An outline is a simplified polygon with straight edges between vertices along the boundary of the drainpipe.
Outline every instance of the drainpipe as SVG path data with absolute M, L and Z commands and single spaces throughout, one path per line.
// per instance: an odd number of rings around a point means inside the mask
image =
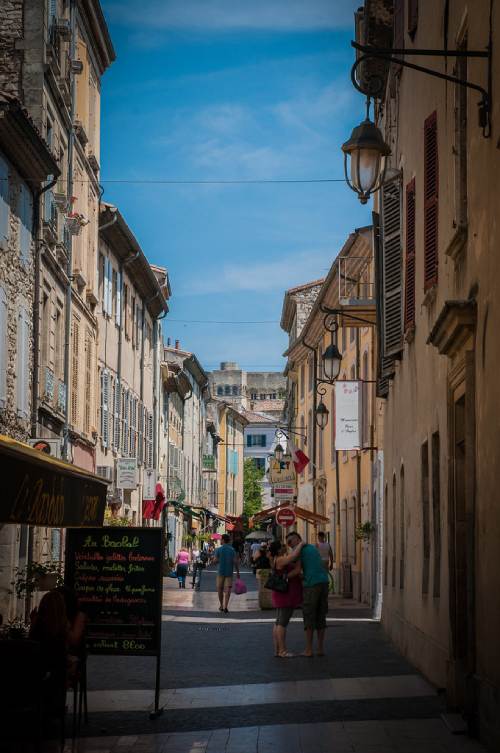
M 39 379 L 40 358 L 39 351 L 40 329 L 39 315 L 40 299 L 40 284 L 41 252 L 42 244 L 40 240 L 40 230 L 39 226 L 40 218 L 41 198 L 43 194 L 55 186 L 57 182 L 58 178 L 54 178 L 38 191 L 35 192 L 35 199 L 33 205 L 32 232 L 34 243 L 34 287 L 33 310 L 33 361 L 32 386 L 31 435 L 34 439 L 37 435 L 39 391 L 38 393 Z
M 68 461 L 69 417 L 70 395 L 69 384 L 70 362 L 71 317 L 72 299 L 72 236 L 68 234 L 70 240 L 68 246 L 68 258 L 66 272 L 68 279 L 66 294 L 65 344 L 64 351 L 64 380 L 66 387 L 65 413 L 63 429 L 63 458 Z M 68 145 L 68 173 L 67 188 L 69 197 L 73 196 L 73 168 L 75 133 L 74 125 L 76 110 L 76 78 L 73 73 L 71 81 L 71 126 Z M 75 60 L 76 52 L 76 2 L 72 1 L 70 7 L 70 17 L 71 35 L 70 54 L 71 60 Z
M 317 402 L 316 382 L 317 368 L 317 349 L 309 345 L 303 340 L 303 345 L 313 353 L 313 396 L 312 419 L 312 458 L 311 458 L 313 474 L 312 475 L 313 509 L 313 513 L 316 513 L 316 487 L 315 483 L 317 474 L 316 462 L 317 434 L 316 416 Z M 307 427 L 306 429 L 306 436 L 307 434 Z

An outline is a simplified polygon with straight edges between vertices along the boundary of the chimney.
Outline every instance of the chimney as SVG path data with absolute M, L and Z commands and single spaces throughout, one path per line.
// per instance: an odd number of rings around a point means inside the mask
M 175 349 L 178 350 L 180 349 L 180 342 L 181 341 L 177 340 L 175 342 Z
M 170 347 L 171 345 L 171 339 L 169 336 L 167 339 L 167 347 Z

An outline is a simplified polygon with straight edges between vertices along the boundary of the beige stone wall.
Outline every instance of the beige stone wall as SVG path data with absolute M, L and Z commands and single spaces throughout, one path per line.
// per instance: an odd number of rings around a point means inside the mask
M 384 597 L 384 625 L 396 644 L 436 685 L 449 688 L 451 701 L 464 702 L 463 693 L 457 692 L 454 675 L 466 659 L 454 656 L 452 637 L 453 595 L 452 578 L 467 586 L 467 571 L 454 569 L 450 554 L 463 536 L 475 553 L 467 564 L 475 604 L 468 627 L 476 657 L 472 670 L 481 701 L 480 713 L 483 735 L 499 743 L 500 654 L 497 639 L 500 629 L 500 608 L 494 596 L 499 590 L 498 543 L 500 528 L 500 495 L 496 472 L 500 419 L 500 383 L 496 376 L 500 359 L 498 289 L 498 149 L 500 101 L 493 95 L 492 136 L 486 139 L 477 123 L 478 93 L 467 93 L 467 218 L 463 216 L 460 198 L 460 135 L 455 117 L 461 91 L 456 86 L 404 69 L 399 82 L 385 100 L 383 128 L 393 151 L 391 165 L 403 169 L 403 187 L 414 176 L 416 183 L 416 317 L 414 337 L 407 341 L 387 398 L 385 431 L 386 539 L 387 576 Z M 438 285 L 431 293 L 424 292 L 423 267 L 424 232 L 423 131 L 424 121 L 434 110 L 437 114 L 439 169 Z M 488 42 L 489 3 L 478 0 L 473 9 L 464 2 L 451 4 L 448 31 L 448 48 L 457 48 L 466 29 L 469 50 L 484 50 Z M 461 342 L 452 334 L 448 356 L 427 341 L 447 301 L 476 300 L 476 330 Z M 467 397 L 465 441 L 466 465 L 465 504 L 468 510 L 466 518 L 458 522 L 457 538 L 449 537 L 454 528 L 454 512 L 462 491 L 455 486 L 454 474 L 461 461 L 455 459 L 453 403 L 462 389 Z M 419 3 L 418 31 L 413 43 L 418 47 L 443 48 L 444 40 L 442 9 L 429 2 Z M 424 534 L 423 486 L 430 489 L 429 554 L 429 588 L 424 590 Z M 484 61 L 468 60 L 467 79 L 487 86 L 487 67 Z M 497 47 L 498 23 L 493 21 L 493 92 L 499 83 L 500 59 Z M 391 557 L 399 561 L 404 546 L 404 583 L 392 580 Z M 428 442 L 429 478 L 425 478 L 421 460 L 423 443 Z M 432 442 L 439 432 L 440 456 L 432 468 Z M 439 504 L 433 509 L 433 493 L 439 476 Z M 459 621 L 464 623 L 468 615 L 458 609 Z M 454 61 L 450 58 L 447 71 L 453 72 Z M 432 61 L 442 71 L 443 63 Z

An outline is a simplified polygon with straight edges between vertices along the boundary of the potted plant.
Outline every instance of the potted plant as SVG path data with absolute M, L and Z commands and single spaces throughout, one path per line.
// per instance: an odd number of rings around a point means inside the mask
M 0 639 L 8 639 L 19 640 L 27 637 L 29 630 L 29 626 L 24 621 L 19 618 L 15 618 L 10 620 L 0 627 Z
M 62 563 L 58 561 L 50 561 L 42 563 L 34 562 L 29 563 L 23 568 L 16 568 L 16 576 L 12 584 L 17 597 L 21 599 L 31 594 L 35 591 L 47 591 L 63 584 L 62 569 Z
M 361 540 L 367 542 L 369 541 L 372 535 L 375 531 L 375 526 L 372 522 L 368 520 L 361 524 L 356 527 L 355 536 L 357 540 Z

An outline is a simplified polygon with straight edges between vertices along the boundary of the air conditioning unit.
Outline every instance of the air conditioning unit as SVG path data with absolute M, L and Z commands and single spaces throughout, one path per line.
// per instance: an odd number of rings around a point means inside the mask
M 96 471 L 97 475 L 105 479 L 111 483 L 113 479 L 113 466 L 97 466 Z
M 34 438 L 29 440 L 30 446 L 39 451 L 52 457 L 61 458 L 61 439 Z

